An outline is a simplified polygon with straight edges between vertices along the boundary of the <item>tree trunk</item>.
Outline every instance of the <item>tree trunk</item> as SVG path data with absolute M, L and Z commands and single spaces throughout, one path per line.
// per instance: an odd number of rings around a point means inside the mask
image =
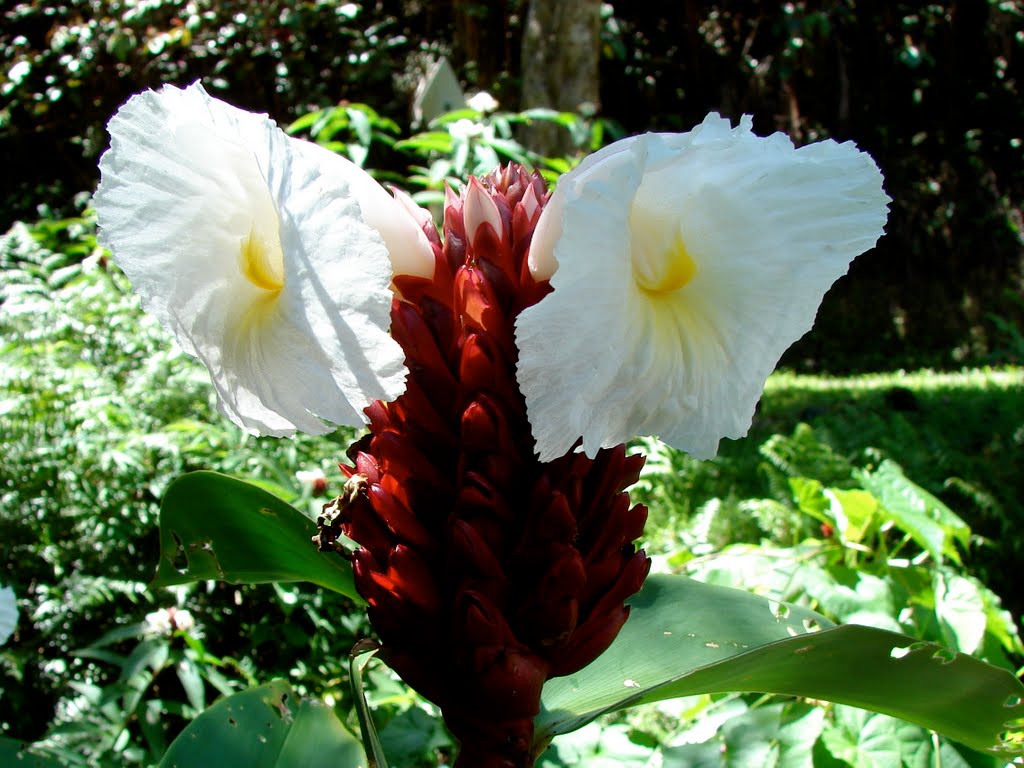
M 539 107 L 592 114 L 599 108 L 600 0 L 530 0 L 522 44 L 522 105 L 524 109 Z M 546 122 L 529 126 L 524 130 L 522 139 L 527 148 L 546 156 L 555 156 L 569 153 L 574 149 L 570 134 L 562 127 Z

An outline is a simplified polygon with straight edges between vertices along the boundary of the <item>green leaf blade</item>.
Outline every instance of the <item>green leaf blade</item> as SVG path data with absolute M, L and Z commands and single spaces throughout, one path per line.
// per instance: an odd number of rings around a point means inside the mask
M 218 768 L 331 768 L 365 765 L 365 756 L 357 739 L 347 731 L 330 708 L 317 701 L 299 699 L 285 681 L 275 681 L 220 700 L 187 726 L 169 748 L 160 763 L 160 768 L 191 768 L 214 765 Z
M 593 663 L 577 673 L 548 681 L 544 688 L 541 713 L 536 722 L 538 733 L 558 734 L 575 730 L 604 712 L 628 706 L 677 677 L 746 653 L 760 646 L 806 632 L 809 626 L 826 627 L 833 626 L 826 618 L 806 609 L 783 605 L 740 590 L 706 584 L 680 576 L 656 575 L 649 577 L 642 590 L 631 601 L 631 616 L 611 647 Z M 670 694 L 662 699 L 684 694 Z
M 316 531 L 316 524 L 284 501 L 254 485 L 213 472 L 201 471 L 182 476 L 169 487 L 163 501 L 160 517 L 160 558 L 154 586 L 167 586 L 208 579 L 250 584 L 276 582 L 308 581 L 362 602 L 355 589 L 350 564 L 335 553 L 320 553 L 311 540 Z
M 1024 753 L 1021 743 L 1004 740 L 1006 734 L 1024 727 L 1024 686 L 1010 673 L 968 656 L 891 632 L 861 625 L 833 626 L 819 619 L 820 631 L 779 637 L 805 622 L 809 613 L 792 607 L 788 616 L 773 617 L 767 600 L 740 591 L 704 585 L 682 577 L 654 576 L 632 602 L 631 617 L 612 646 L 593 664 L 574 675 L 550 681 L 544 688 L 543 710 L 536 720 L 539 741 L 578 728 L 607 711 L 692 694 L 748 691 L 781 694 L 836 702 L 891 715 L 936 731 L 973 748 L 1008 757 Z M 734 649 L 714 660 L 705 647 L 710 636 L 730 643 L 735 636 L 745 636 L 748 648 Z

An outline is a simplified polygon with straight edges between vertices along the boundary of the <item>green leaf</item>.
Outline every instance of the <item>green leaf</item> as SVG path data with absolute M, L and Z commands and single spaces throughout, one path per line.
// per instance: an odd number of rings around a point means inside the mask
M 199 668 L 191 658 L 184 656 L 176 666 L 176 672 L 190 705 L 198 712 L 202 712 L 205 707 L 205 685 Z
M 429 765 L 441 750 L 452 752 L 455 748 L 453 740 L 439 717 L 433 717 L 420 707 L 412 706 L 394 717 L 380 730 L 379 735 L 383 750 L 390 757 L 390 761 L 394 766 Z
M 222 699 L 189 724 L 171 745 L 160 763 L 160 768 L 351 768 L 366 764 L 366 758 L 357 739 L 348 732 L 330 708 L 315 700 L 299 699 L 285 681 L 277 681 Z
M 985 766 L 996 768 L 997 764 L 994 757 L 964 750 L 970 757 L 970 761 L 946 740 L 934 739 L 928 731 L 889 716 L 840 705 L 833 708 L 834 720 L 826 726 L 821 741 L 823 748 L 844 765 L 868 768 L 879 768 L 891 766 L 906 766 L 910 768 L 929 768 L 934 765 L 943 768 L 965 768 Z
M 834 524 L 834 518 L 829 514 L 830 504 L 824 493 L 824 485 L 818 480 L 800 477 L 790 477 L 788 482 L 799 510 L 825 523 Z
M 903 764 L 903 742 L 898 731 L 903 724 L 893 718 L 847 707 L 837 707 L 835 723 L 831 724 L 822 735 L 822 743 L 836 759 L 858 768 L 870 768 L 874 766 L 899 766 Z
M 432 131 L 418 134 L 395 143 L 394 148 L 400 150 L 411 150 L 421 152 L 436 151 L 442 153 L 448 153 L 452 151 L 453 143 L 453 137 L 447 132 Z
M 601 714 L 629 706 L 698 693 L 753 691 L 828 700 L 896 716 L 936 731 L 976 749 L 1024 754 L 1024 748 L 1002 741 L 1007 722 L 1024 719 L 1024 687 L 1012 674 L 970 657 L 888 631 L 853 625 L 835 627 L 809 610 L 792 607 L 777 609 L 771 601 L 737 590 L 701 584 L 681 576 L 652 576 L 632 602 L 630 618 L 612 646 L 593 663 L 576 674 L 549 681 L 544 689 L 541 714 L 536 719 L 538 744 L 584 725 Z M 823 630 L 807 633 L 815 623 Z
M 941 563 L 945 556 L 959 564 L 961 560 L 955 542 L 966 548 L 970 541 L 970 530 L 966 523 L 937 498 L 909 480 L 898 465 L 886 459 L 872 472 L 859 471 L 855 475 L 863 487 L 877 497 L 893 522 L 904 531 L 937 562 Z
M 369 768 L 388 768 L 387 760 L 365 696 L 362 675 L 363 669 L 380 647 L 376 642 L 365 640 L 357 643 L 350 653 L 349 664 L 350 677 L 363 744 L 370 749 L 367 755 Z
M 316 123 L 322 116 L 325 110 L 317 110 L 301 116 L 285 128 L 286 132 L 290 135 L 294 135 L 304 130 L 308 129 Z
M 350 564 L 335 553 L 320 553 L 311 540 L 317 528 L 306 516 L 280 499 L 253 485 L 216 473 L 203 471 L 183 475 L 169 487 L 162 504 L 160 518 L 160 559 L 154 586 L 167 586 L 207 579 L 244 583 L 308 581 L 362 602 L 355 590 Z
M 429 126 L 432 128 L 447 125 L 463 119 L 467 119 L 477 121 L 480 119 L 481 113 L 471 108 L 466 107 L 448 112 L 430 121 Z
M 547 108 L 531 108 L 509 116 L 510 121 L 528 122 L 536 120 L 553 122 L 566 127 L 570 127 L 580 120 L 579 116 L 571 112 L 561 112 Z
M 364 112 L 357 109 L 349 108 L 347 112 L 351 125 L 359 141 L 364 147 L 368 147 L 372 141 L 372 130 L 369 116 Z
M 559 739 L 537 760 L 537 768 L 566 768 L 570 766 L 584 766 L 588 768 L 645 768 L 652 765 L 652 746 L 635 743 L 631 737 L 630 729 L 624 724 L 614 724 L 603 727 L 594 722 L 575 732 Z
M 935 612 L 943 632 L 943 640 L 949 645 L 965 653 L 972 654 L 982 645 L 988 620 L 985 605 L 978 583 L 940 567 L 934 572 L 932 581 L 935 597 Z
M 143 639 L 133 650 L 123 663 L 119 680 L 123 682 L 127 682 L 147 669 L 155 673 L 161 670 L 168 659 L 169 651 L 168 641 L 162 637 Z
M 7 766 L 18 766 L 18 768 L 65 768 L 66 764 L 54 758 L 46 756 L 41 756 L 30 751 L 31 745 L 0 735 L 0 765 Z
M 631 616 L 610 648 L 591 664 L 575 674 L 550 680 L 544 687 L 541 712 L 536 721 L 538 733 L 558 734 L 573 731 L 605 712 L 629 706 L 660 686 L 764 645 L 806 633 L 810 627 L 834 626 L 827 619 L 809 610 L 777 603 L 744 591 L 702 583 L 685 577 L 660 574 L 649 577 L 640 593 L 631 599 Z M 731 689 L 709 688 L 691 691 L 697 693 Z M 673 693 L 652 700 L 687 694 Z
M 799 702 L 780 702 L 748 709 L 724 721 L 711 740 L 701 743 L 663 749 L 662 768 L 691 768 L 695 765 L 710 768 L 761 768 L 768 765 L 777 768 L 813 768 L 812 752 L 823 727 L 825 713 L 822 708 Z
M 824 491 L 825 496 L 829 499 L 832 513 L 837 523 L 837 527 L 843 541 L 858 544 L 863 541 L 871 525 L 872 520 L 878 508 L 878 502 L 872 494 L 861 490 L 844 490 L 831 488 Z

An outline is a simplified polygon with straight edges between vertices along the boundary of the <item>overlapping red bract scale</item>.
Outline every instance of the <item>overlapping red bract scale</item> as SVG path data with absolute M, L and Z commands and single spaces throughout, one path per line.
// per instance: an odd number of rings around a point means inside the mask
M 340 531 L 360 545 L 352 557 L 357 587 L 368 603 L 370 619 L 382 642 L 381 656 L 414 688 L 438 705 L 461 746 L 457 767 L 520 768 L 534 764 L 533 724 L 545 680 L 583 668 L 608 647 L 629 615 L 623 601 L 639 589 L 649 569 L 649 559 L 631 543 L 640 536 L 647 513 L 642 505 L 631 506 L 624 489 L 637 479 L 644 458 L 626 455 L 623 446 L 601 451 L 594 460 L 573 452 L 547 464 L 536 461 L 525 405 L 516 382 L 515 316 L 551 289 L 532 280 L 525 257 L 547 193 L 541 177 L 511 165 L 446 198 L 443 242 L 429 229 L 437 264 L 434 280 L 398 276 L 395 281 L 403 297 L 394 301 L 392 333 L 406 351 L 408 391 L 394 403 L 376 403 L 368 409 L 371 433 L 350 448 L 348 475 L 364 474 L 367 483 L 339 515 Z M 489 221 L 501 221 L 500 233 Z

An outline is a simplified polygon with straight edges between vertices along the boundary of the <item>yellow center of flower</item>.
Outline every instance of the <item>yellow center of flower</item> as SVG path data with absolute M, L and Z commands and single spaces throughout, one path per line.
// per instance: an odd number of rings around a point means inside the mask
M 284 285 L 283 255 L 279 245 L 268 243 L 251 229 L 249 235 L 243 240 L 240 251 L 241 267 L 243 273 L 252 284 L 267 291 L 279 291 Z
M 677 235 L 667 250 L 655 249 L 653 253 L 649 248 L 641 249 L 634 247 L 633 260 L 633 272 L 635 281 L 640 288 L 649 293 L 658 294 L 671 293 L 683 287 L 693 280 L 698 271 L 697 264 L 687 249 L 681 236 Z

